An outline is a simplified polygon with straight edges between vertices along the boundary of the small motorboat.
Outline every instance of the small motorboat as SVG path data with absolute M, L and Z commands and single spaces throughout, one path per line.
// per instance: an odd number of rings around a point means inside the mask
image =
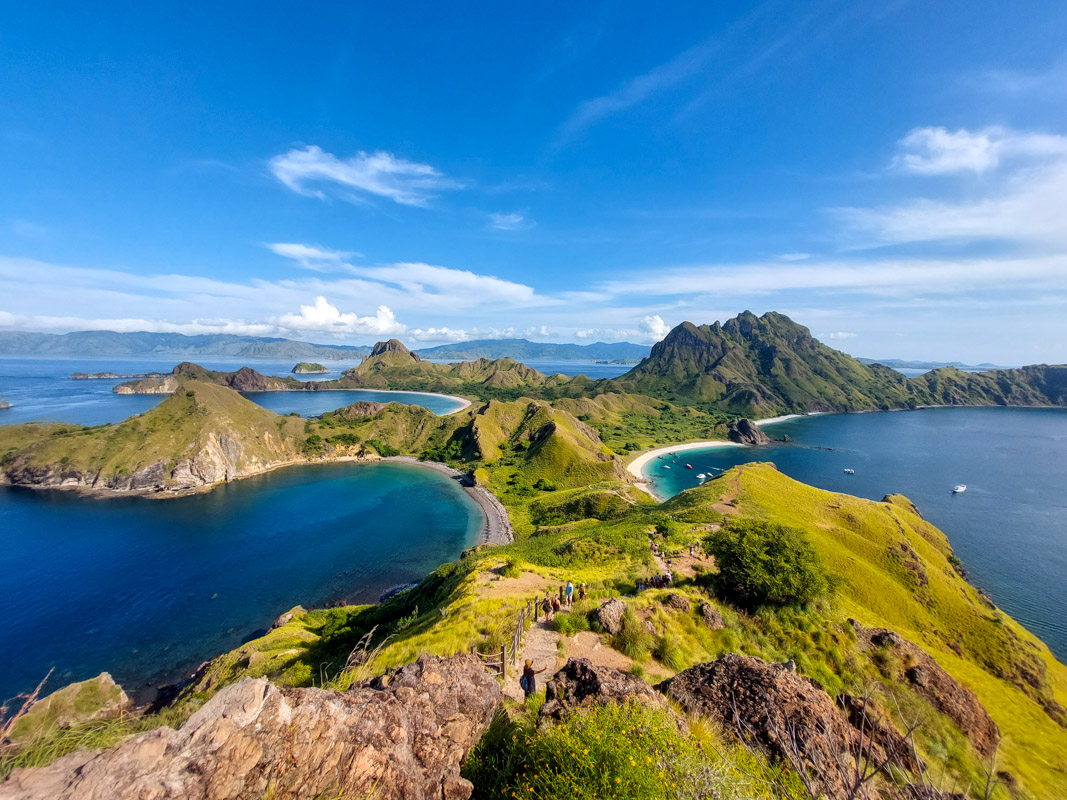
M 707 474 L 705 473 L 701 473 L 696 476 L 699 479 L 705 479 L 707 478 Z
M 854 475 L 855 474 L 855 470 L 851 468 L 846 468 L 843 470 L 844 474 L 850 475 Z
M 662 465 L 662 468 L 665 469 L 670 469 L 672 468 L 668 465 Z
M 954 494 L 960 494 L 966 492 L 967 488 L 966 484 L 958 484 L 953 487 L 952 492 Z
M 693 469 L 692 465 L 687 463 L 685 466 L 686 466 L 686 468 L 691 470 Z

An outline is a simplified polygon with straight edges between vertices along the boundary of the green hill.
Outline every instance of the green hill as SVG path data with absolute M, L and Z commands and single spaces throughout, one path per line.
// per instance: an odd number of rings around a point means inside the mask
M 1067 367 L 1036 366 L 971 374 L 948 366 L 910 380 L 880 363 L 863 363 L 816 340 L 807 328 L 778 313 L 769 312 L 760 317 L 746 311 L 723 324 L 697 326 L 684 321 L 653 347 L 651 355 L 615 382 L 626 391 L 635 391 L 681 403 L 707 405 L 747 417 L 766 417 L 786 413 L 903 408 L 931 405 L 1067 405 Z

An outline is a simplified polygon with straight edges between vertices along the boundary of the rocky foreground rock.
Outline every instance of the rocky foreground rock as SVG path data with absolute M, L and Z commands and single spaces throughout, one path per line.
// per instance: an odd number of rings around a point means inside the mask
M 325 690 L 280 688 L 263 679 L 248 679 L 223 689 L 178 729 L 160 728 L 127 740 L 103 752 L 79 751 L 45 767 L 15 770 L 0 787 L 0 800 L 261 800 L 265 798 L 374 797 L 380 800 L 415 798 L 467 799 L 473 788 L 459 775 L 460 763 L 487 728 L 501 700 L 501 689 L 476 656 L 466 654 L 448 658 L 425 656 L 395 672 L 382 690 L 363 685 L 345 693 Z
M 658 708 L 668 708 L 663 696 L 655 691 L 647 682 L 633 675 L 608 666 L 594 664 L 587 658 L 571 658 L 546 684 L 546 700 L 540 709 L 539 721 L 559 720 L 576 709 L 613 703 L 641 702 Z

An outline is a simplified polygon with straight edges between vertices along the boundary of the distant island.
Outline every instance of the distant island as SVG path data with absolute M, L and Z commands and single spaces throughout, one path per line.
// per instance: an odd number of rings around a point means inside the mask
M 321 364 L 310 362 L 300 362 L 294 366 L 291 373 L 298 374 L 321 374 L 328 373 L 330 370 Z
M 191 336 L 173 333 L 94 331 L 82 331 L 60 334 L 14 331 L 0 331 L 0 355 L 54 355 L 126 357 L 170 355 L 191 356 L 225 356 L 245 358 L 356 360 L 370 354 L 370 348 L 366 346 L 334 345 L 317 344 L 281 338 L 242 336 L 227 334 L 207 334 Z
M 509 358 L 521 361 L 538 360 L 561 360 L 590 361 L 604 363 L 635 363 L 646 357 L 650 351 L 650 346 L 626 342 L 610 343 L 598 342 L 585 345 L 566 343 L 533 342 L 519 338 L 475 340 L 420 349 L 416 351 L 423 359 L 438 360 L 473 360 L 481 358 L 497 359 Z
M 860 357 L 856 359 L 865 364 L 880 364 L 895 369 L 923 369 L 928 370 L 946 367 L 952 367 L 963 371 L 976 372 L 998 369 L 1010 369 L 1014 367 L 1007 367 L 986 363 L 971 365 L 959 362 L 940 362 L 893 359 L 874 359 Z
M 156 377 L 161 377 L 164 373 L 151 372 L 153 373 L 127 374 L 121 374 L 110 372 L 87 373 L 79 372 L 71 374 L 71 380 L 103 380 L 126 379 L 134 379 Z

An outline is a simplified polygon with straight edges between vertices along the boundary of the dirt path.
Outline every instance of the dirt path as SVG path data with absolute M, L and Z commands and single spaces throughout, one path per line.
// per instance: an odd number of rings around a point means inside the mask
M 559 666 L 557 643 L 560 638 L 560 634 L 550 629 L 543 618 L 532 624 L 525 634 L 523 646 L 514 675 L 509 675 L 503 688 L 506 696 L 521 702 L 523 698 L 523 693 L 519 685 L 519 678 L 526 659 L 532 660 L 535 671 L 547 667 L 545 672 L 537 675 L 539 689 L 555 673 Z

